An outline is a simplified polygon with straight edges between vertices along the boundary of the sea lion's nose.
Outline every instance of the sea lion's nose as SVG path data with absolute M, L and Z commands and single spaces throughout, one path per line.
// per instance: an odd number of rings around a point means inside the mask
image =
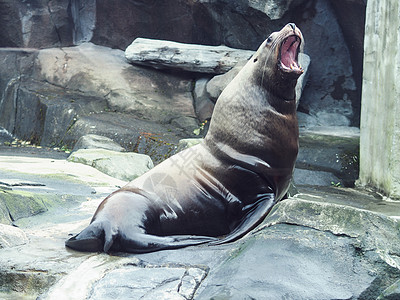
M 288 24 L 293 30 L 294 31 L 295 31 L 296 25 L 294 23 L 290 23 Z

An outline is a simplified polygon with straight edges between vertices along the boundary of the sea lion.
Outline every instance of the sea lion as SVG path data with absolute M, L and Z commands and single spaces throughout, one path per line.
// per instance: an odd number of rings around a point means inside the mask
M 296 60 L 303 41 L 302 32 L 291 22 L 278 32 L 272 33 L 261 45 L 254 55 L 221 94 L 217 101 L 208 132 L 202 143 L 174 155 L 151 170 L 110 195 L 100 204 L 88 227 L 78 234 L 66 241 L 66 246 L 80 251 L 122 251 L 138 253 L 177 248 L 204 243 L 219 244 L 236 240 L 257 226 L 275 204 L 283 198 L 287 192 L 298 151 L 298 125 L 296 115 L 295 88 L 298 77 L 304 72 Z

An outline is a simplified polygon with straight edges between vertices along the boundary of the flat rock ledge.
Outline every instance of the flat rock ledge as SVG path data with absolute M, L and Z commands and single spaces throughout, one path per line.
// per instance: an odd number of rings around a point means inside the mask
M 104 173 L 115 178 L 126 181 L 130 181 L 140 176 L 149 170 L 154 167 L 154 165 L 151 159 L 148 155 L 131 152 L 125 152 L 125 153 L 103 149 L 79 149 L 71 154 L 68 158 L 68 161 L 73 162 L 80 163 L 91 166 Z
M 234 67 L 239 61 L 248 60 L 254 53 L 254 51 L 248 50 L 243 50 L 231 48 L 224 46 L 212 46 L 192 44 L 187 44 L 169 41 L 148 39 L 144 38 L 137 38 L 129 45 L 125 51 L 125 55 L 128 61 L 134 64 L 149 66 L 158 69 L 164 68 L 173 69 L 177 69 L 192 72 L 215 74 L 220 74 L 225 73 Z
M 313 299 L 399 299 L 400 257 L 400 202 L 386 200 L 373 193 L 362 190 L 332 187 L 298 186 L 299 193 L 276 205 L 260 226 L 236 242 L 215 246 L 204 245 L 144 254 L 114 253 L 110 255 L 102 253 L 83 253 L 64 248 L 64 243 L 67 238 L 79 232 L 89 224 L 95 210 L 104 197 L 125 183 L 86 165 L 53 159 L 0 156 L 0 202 L 5 204 L 3 211 L 10 211 L 12 219 L 0 221 L 0 235 L 3 240 L 0 250 L 0 299 L 77 299 L 81 300 L 122 299 Z M 30 203 L 29 210 L 20 210 L 18 205 L 12 205 L 18 199 L 22 199 L 17 203 Z M 181 144 L 191 145 L 199 140 L 185 140 Z

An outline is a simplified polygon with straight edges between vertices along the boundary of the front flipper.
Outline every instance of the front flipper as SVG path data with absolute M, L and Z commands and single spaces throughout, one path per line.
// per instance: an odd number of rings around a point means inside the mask
M 274 205 L 276 204 L 274 194 L 266 194 L 260 199 L 249 207 L 247 212 L 237 227 L 230 233 L 225 237 L 216 241 L 210 243 L 210 245 L 217 245 L 232 242 L 242 237 L 249 232 L 259 225 L 264 219 Z

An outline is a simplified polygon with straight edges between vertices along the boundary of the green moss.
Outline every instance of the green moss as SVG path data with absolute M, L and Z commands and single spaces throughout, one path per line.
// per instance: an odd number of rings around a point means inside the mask
M 0 201 L 6 208 L 12 221 L 18 220 L 18 219 L 31 216 L 47 211 L 47 209 L 43 201 L 43 195 L 37 195 L 25 192 L 17 191 L 6 191 L 4 190 L 0 192 Z

